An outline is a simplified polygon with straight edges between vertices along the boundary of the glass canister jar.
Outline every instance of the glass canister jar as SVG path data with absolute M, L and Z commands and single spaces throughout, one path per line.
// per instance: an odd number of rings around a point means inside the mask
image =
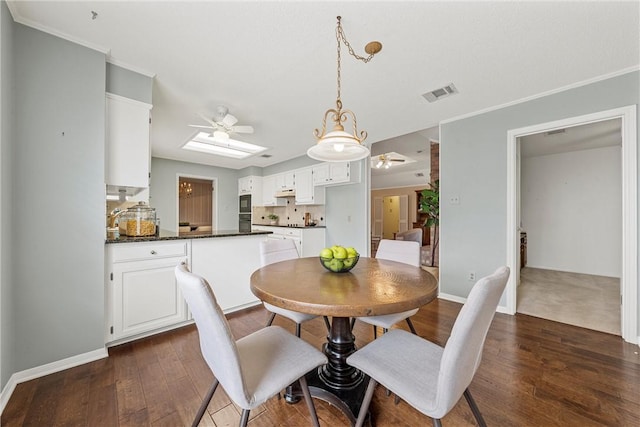
M 127 209 L 120 217 L 119 224 L 120 234 L 123 235 L 136 237 L 139 236 L 150 236 L 155 234 L 156 230 L 156 209 L 149 207 L 145 202 L 141 201 L 138 204 Z

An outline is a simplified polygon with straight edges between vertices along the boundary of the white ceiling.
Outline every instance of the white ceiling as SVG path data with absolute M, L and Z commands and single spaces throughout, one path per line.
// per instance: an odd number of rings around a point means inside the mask
M 342 99 L 345 107 L 356 112 L 359 128 L 368 131 L 370 144 L 433 127 L 443 120 L 500 105 L 639 65 L 639 2 L 442 2 L 288 1 L 284 2 L 204 1 L 195 2 L 161 1 L 126 2 L 54 1 L 8 1 L 14 20 L 106 52 L 113 63 L 155 75 L 153 98 L 152 156 L 239 169 L 253 165 L 262 167 L 303 155 L 314 142 L 313 130 L 320 127 L 324 111 L 335 105 L 336 85 L 335 17 L 341 14 L 345 34 L 357 53 L 362 54 L 365 43 L 377 39 L 384 45 L 382 52 L 365 65 L 342 51 Z M 226 105 L 242 124 L 254 125 L 255 133 L 238 139 L 267 146 L 272 157 L 235 160 L 178 149 L 197 131 L 186 125 L 201 122 L 198 112 L 212 116 L 220 103 Z M 429 104 L 421 94 L 453 82 L 460 94 Z M 398 140 L 390 150 L 405 154 Z M 428 139 L 422 139 L 428 152 Z

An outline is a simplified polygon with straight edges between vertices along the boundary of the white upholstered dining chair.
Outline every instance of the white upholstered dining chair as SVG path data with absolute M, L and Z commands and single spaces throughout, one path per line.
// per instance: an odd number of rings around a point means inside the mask
M 363 425 L 376 384 L 380 383 L 423 414 L 432 418 L 434 427 L 442 426 L 440 419 L 448 413 L 464 395 L 479 425 L 487 426 L 468 388 L 479 366 L 486 336 L 509 276 L 509 268 L 501 267 L 492 274 L 479 280 L 472 289 L 454 324 L 449 338 L 444 348 L 420 337 L 401 330 L 392 330 L 349 356 L 347 360 L 348 364 L 359 369 L 371 378 L 361 406 L 356 426 Z
M 265 239 L 260 242 L 260 253 L 261 265 L 263 266 L 277 262 L 298 258 L 299 256 L 294 241 L 290 239 Z M 319 316 L 294 311 L 275 306 L 269 303 L 263 302 L 264 306 L 271 314 L 267 322 L 267 326 L 271 325 L 276 315 L 280 315 L 293 321 L 296 325 L 296 336 L 300 338 L 301 324 Z M 324 319 L 327 330 L 330 331 L 330 325 L 327 317 L 325 315 Z
M 218 385 L 222 385 L 229 398 L 242 409 L 240 426 L 246 426 L 250 412 L 293 382 L 299 382 L 308 407 L 313 425 L 319 427 L 315 409 L 304 374 L 327 362 L 326 356 L 309 344 L 277 326 L 267 327 L 235 341 L 227 321 L 210 286 L 204 278 L 190 272 L 183 263 L 175 267 L 175 275 L 181 291 L 193 315 L 198 331 L 202 355 L 215 377 L 213 384 L 204 399 L 193 422 L 192 427 L 199 424 Z
M 420 267 L 421 263 L 420 258 L 420 244 L 415 241 L 391 240 L 381 239 L 375 258 L 400 262 Z M 412 310 L 384 315 L 358 317 L 357 320 L 373 325 L 374 338 L 377 338 L 377 327 L 383 328 L 384 332 L 388 331 L 393 325 L 405 319 L 412 333 L 416 334 L 416 330 L 409 318 L 417 313 L 419 309 L 412 309 Z M 353 319 L 352 324 L 352 329 L 354 320 Z

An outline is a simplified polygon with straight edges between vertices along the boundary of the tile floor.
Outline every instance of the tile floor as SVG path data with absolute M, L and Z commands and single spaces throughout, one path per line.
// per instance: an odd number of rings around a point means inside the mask
M 620 306 L 620 280 L 616 278 L 564 272 L 526 267 L 521 270 L 521 282 L 517 292 L 517 312 L 612 334 L 621 335 Z

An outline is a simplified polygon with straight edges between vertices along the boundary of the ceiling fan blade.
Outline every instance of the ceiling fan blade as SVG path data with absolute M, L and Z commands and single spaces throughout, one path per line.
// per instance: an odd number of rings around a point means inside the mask
M 215 121 L 214 121 L 211 119 L 200 113 L 198 115 L 205 121 L 211 125 L 212 127 L 216 127 L 218 126 Z
M 238 126 L 233 126 L 231 130 L 235 133 L 241 133 L 252 134 L 254 131 L 253 127 L 248 125 L 240 125 Z
M 211 126 L 198 125 L 190 124 L 187 126 L 192 127 L 198 128 L 211 129 L 215 129 L 215 127 Z
M 236 117 L 230 114 L 227 114 L 223 117 L 222 122 L 223 124 L 228 127 L 232 127 L 238 121 Z
M 397 162 L 405 162 L 405 160 L 403 159 L 389 159 L 390 161 Z

